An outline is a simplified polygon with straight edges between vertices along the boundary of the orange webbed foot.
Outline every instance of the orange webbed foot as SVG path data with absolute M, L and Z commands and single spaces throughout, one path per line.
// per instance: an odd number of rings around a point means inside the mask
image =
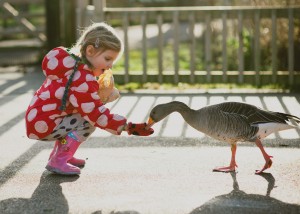
M 273 156 L 268 156 L 268 159 L 267 157 L 266 162 L 264 166 L 261 170 L 256 170 L 255 174 L 259 174 L 263 172 L 265 172 L 263 171 L 271 167 L 273 162 L 272 162 L 271 158 L 273 158 Z
M 234 172 L 236 167 L 239 167 L 235 164 L 233 165 L 231 165 L 227 167 L 218 167 L 213 169 L 213 172 L 226 172 L 226 173 L 230 172 Z

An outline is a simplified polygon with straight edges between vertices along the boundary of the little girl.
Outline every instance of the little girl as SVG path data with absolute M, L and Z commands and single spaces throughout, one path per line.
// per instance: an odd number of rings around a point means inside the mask
M 111 68 L 113 64 L 123 53 L 123 44 L 112 27 L 104 23 L 94 23 L 85 30 L 73 48 L 69 49 L 62 47 L 53 48 L 44 58 L 42 62 L 42 70 L 46 77 L 45 81 L 35 93 L 30 103 L 26 112 L 26 126 L 28 138 L 46 141 L 52 141 L 56 140 L 53 151 L 51 152 L 46 169 L 56 173 L 69 175 L 80 174 L 80 167 L 85 166 L 85 160 L 73 157 L 80 144 L 88 138 L 94 131 L 96 127 L 103 129 L 116 135 L 120 135 L 122 131 L 126 131 L 130 134 L 147 136 L 153 133 L 153 129 L 145 130 L 146 123 L 136 124 L 130 123 L 122 116 L 115 114 L 111 114 L 109 110 L 102 103 L 98 94 L 99 86 L 96 78 L 106 70 Z

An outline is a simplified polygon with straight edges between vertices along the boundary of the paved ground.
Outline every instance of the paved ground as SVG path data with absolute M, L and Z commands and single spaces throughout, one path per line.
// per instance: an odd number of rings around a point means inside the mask
M 263 159 L 258 149 L 250 143 L 240 144 L 237 151 L 237 162 L 239 166 L 237 173 L 216 173 L 211 170 L 216 166 L 229 164 L 230 150 L 229 146 L 206 137 L 186 125 L 179 114 L 174 113 L 162 122 L 154 125 L 155 133 L 152 137 L 135 137 L 124 135 L 114 136 L 98 129 L 89 140 L 81 146 L 76 156 L 88 158 L 87 163 L 80 176 L 67 177 L 49 173 L 44 168 L 53 144 L 26 139 L 24 125 L 24 112 L 33 92 L 39 85 L 43 78 L 40 74 L 29 70 L 28 74 L 0 72 L 0 213 L 83 213 L 154 214 L 243 213 L 300 213 L 300 130 L 291 130 L 274 134 L 264 141 L 267 151 L 274 156 L 272 168 L 262 175 L 255 175 L 254 170 L 263 167 Z M 181 100 L 194 108 L 229 100 L 244 101 L 267 109 L 285 112 L 300 116 L 300 94 L 220 93 L 183 93 L 161 94 L 141 93 L 139 94 L 124 94 L 120 100 L 109 105 L 112 111 L 128 117 L 129 121 L 140 122 L 145 121 L 152 106 L 156 104 L 173 100 Z

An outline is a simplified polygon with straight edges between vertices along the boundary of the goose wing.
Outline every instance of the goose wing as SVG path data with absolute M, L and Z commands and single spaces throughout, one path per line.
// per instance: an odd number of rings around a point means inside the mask
M 252 126 L 248 119 L 247 115 L 248 115 L 246 110 L 242 108 L 244 106 L 239 106 L 238 103 L 224 103 L 205 107 L 199 110 L 199 115 L 201 119 L 199 122 L 198 130 L 203 132 L 208 135 L 216 139 L 222 140 L 231 143 L 238 141 L 245 141 L 250 139 L 256 134 L 258 130 L 258 126 Z
M 218 108 L 225 113 L 231 114 L 235 114 L 239 115 L 247 120 L 250 124 L 269 123 L 269 122 L 287 124 L 288 121 L 293 120 L 299 124 L 300 120 L 298 117 L 291 115 L 278 112 L 267 111 L 259 108 L 253 105 L 248 104 L 244 103 L 234 102 L 225 102 L 227 103 L 218 104 Z

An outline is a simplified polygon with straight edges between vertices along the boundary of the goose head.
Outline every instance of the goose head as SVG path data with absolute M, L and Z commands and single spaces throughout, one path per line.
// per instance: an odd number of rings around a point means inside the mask
M 185 106 L 184 104 L 178 101 L 173 101 L 171 102 L 157 105 L 151 110 L 147 124 L 147 128 L 149 128 L 153 126 L 156 123 L 160 121 L 166 117 L 173 112 L 179 110 L 180 106 L 184 105 Z
M 169 110 L 168 103 L 166 104 L 161 104 L 157 105 L 151 110 L 147 124 L 147 128 L 149 128 L 155 124 L 156 123 L 160 121 L 170 114 Z

